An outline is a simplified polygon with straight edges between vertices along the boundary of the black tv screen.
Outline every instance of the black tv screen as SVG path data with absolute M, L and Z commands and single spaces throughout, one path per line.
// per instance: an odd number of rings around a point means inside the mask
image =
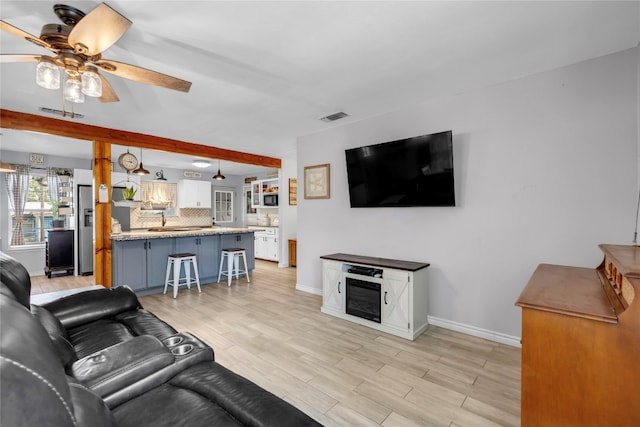
M 351 207 L 401 207 L 424 206 L 455 206 L 453 154 L 452 149 L 452 131 L 437 133 L 345 150 L 349 190 Z

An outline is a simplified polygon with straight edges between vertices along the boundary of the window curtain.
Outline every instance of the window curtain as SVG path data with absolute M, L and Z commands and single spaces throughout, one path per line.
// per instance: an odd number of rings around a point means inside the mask
M 159 207 L 167 207 L 172 208 L 176 206 L 177 194 L 177 183 L 171 183 L 146 181 L 142 183 L 142 191 L 141 198 L 146 208 Z
M 16 220 L 16 224 L 12 232 L 10 245 L 16 246 L 25 244 L 22 225 L 29 184 L 30 172 L 30 167 L 27 165 L 14 165 L 16 170 L 13 172 L 5 172 L 5 180 L 9 201 L 10 207 L 14 212 Z
M 49 198 L 52 203 L 59 202 L 59 192 L 58 190 L 59 186 L 58 168 L 47 168 L 47 176 L 48 192 Z

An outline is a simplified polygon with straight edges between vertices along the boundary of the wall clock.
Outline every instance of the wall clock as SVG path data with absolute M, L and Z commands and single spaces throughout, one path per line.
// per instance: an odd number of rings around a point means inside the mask
M 138 167 L 138 160 L 135 155 L 131 154 L 127 148 L 127 152 L 120 155 L 118 159 L 118 164 L 129 173 Z

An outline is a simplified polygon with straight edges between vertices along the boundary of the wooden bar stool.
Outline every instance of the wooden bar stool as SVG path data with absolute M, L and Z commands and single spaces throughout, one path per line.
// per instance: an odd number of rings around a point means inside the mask
M 232 275 L 237 279 L 239 279 L 240 274 L 245 274 L 248 282 L 250 283 L 249 273 L 247 265 L 246 252 L 244 248 L 227 248 L 221 250 L 221 255 L 219 271 L 218 282 L 219 284 L 222 275 L 226 275 L 228 279 L 228 286 L 231 286 Z M 244 266 L 244 270 L 240 270 L 239 265 L 239 259 L 242 255 Z M 227 267 L 226 272 L 222 270 L 225 258 L 227 261 Z
M 173 285 L 173 298 L 177 298 L 178 288 L 185 285 L 190 289 L 192 284 L 196 284 L 199 292 L 201 292 L 196 255 L 192 253 L 181 253 L 179 254 L 172 254 L 168 256 L 164 290 L 163 294 L 166 294 L 168 285 Z M 181 278 L 180 276 L 182 265 L 184 265 L 185 277 Z M 193 267 L 195 277 L 191 279 L 191 268 Z M 172 279 L 170 279 L 171 275 L 170 273 L 173 266 L 173 272 Z

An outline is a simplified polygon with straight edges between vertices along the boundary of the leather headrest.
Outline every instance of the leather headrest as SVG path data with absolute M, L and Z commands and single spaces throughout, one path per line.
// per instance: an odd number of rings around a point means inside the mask
M 10 290 L 17 301 L 27 308 L 30 308 L 30 301 L 31 283 L 29 274 L 25 267 L 16 259 L 0 251 L 0 281 Z
M 26 308 L 21 306 L 16 300 L 5 295 L 0 295 L 0 387 L 1 391 L 0 408 L 3 425 L 43 425 L 72 426 L 76 424 L 72 406 L 70 392 L 64 370 L 43 327 Z

